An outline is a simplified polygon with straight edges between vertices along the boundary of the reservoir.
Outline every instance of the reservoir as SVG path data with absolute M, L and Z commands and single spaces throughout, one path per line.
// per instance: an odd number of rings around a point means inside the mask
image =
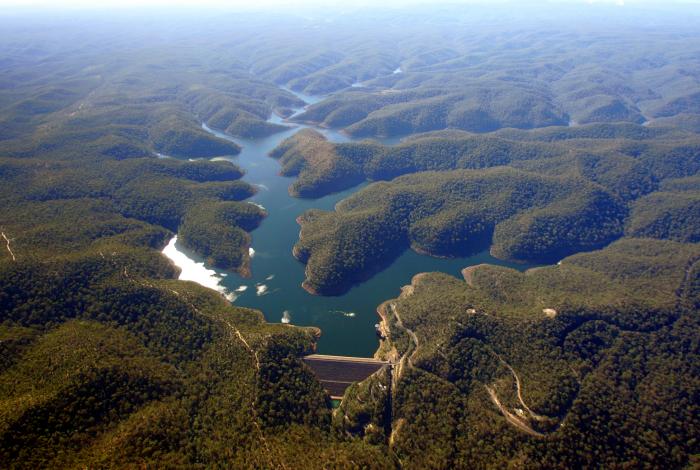
M 269 152 L 285 139 L 307 126 L 300 125 L 269 137 L 258 139 L 233 138 L 203 125 L 205 129 L 219 137 L 238 143 L 243 149 L 236 157 L 218 157 L 230 160 L 245 170 L 244 180 L 256 186 L 259 192 L 248 200 L 264 207 L 268 214 L 259 227 L 252 232 L 252 278 L 244 279 L 235 273 L 222 271 L 203 266 L 199 257 L 172 243 L 163 251 L 183 269 L 182 279 L 195 280 L 210 287 L 216 285 L 235 305 L 262 310 L 268 322 L 288 321 L 294 325 L 319 327 L 323 332 L 317 347 L 320 354 L 370 357 L 379 346 L 374 326 L 379 320 L 376 311 L 377 306 L 384 301 L 399 295 L 402 286 L 410 283 L 412 277 L 419 272 L 440 271 L 460 277 L 461 269 L 475 264 L 488 263 L 513 267 L 524 271 L 532 265 L 513 264 L 494 258 L 486 251 L 468 258 L 440 259 L 418 254 L 409 249 L 386 269 L 341 296 L 327 297 L 311 295 L 301 288 L 305 266 L 292 256 L 292 249 L 297 240 L 300 228 L 295 219 L 305 211 L 312 208 L 332 210 L 336 203 L 360 189 L 363 185 L 318 199 L 299 199 L 288 196 L 287 188 L 295 179 L 279 176 L 279 163 L 268 156 Z M 333 130 L 315 128 L 333 142 L 348 142 L 350 138 Z M 296 94 L 308 103 L 315 102 L 317 98 Z M 270 122 L 282 123 L 281 118 L 273 117 Z M 394 144 L 396 138 L 383 143 Z

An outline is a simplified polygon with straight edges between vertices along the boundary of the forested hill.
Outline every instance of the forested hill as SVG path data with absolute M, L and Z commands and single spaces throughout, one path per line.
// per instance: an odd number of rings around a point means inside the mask
M 392 387 L 391 399 L 378 395 L 379 385 L 353 387 L 340 408 L 345 416 L 336 418 L 350 429 L 382 425 L 386 420 L 383 407 L 391 406 L 391 425 L 388 437 L 399 460 L 411 467 L 462 468 L 475 464 L 480 468 L 501 468 L 524 463 L 529 468 L 554 468 L 645 467 L 692 468 L 697 462 L 698 445 L 694 436 L 699 427 L 697 392 L 700 386 L 698 370 L 698 309 L 700 305 L 700 247 L 665 241 L 627 239 L 598 252 L 565 258 L 560 265 L 522 272 L 486 265 L 465 269 L 463 280 L 439 273 L 419 274 L 398 298 L 382 304 L 382 357 L 393 358 L 397 365 L 391 378 L 384 381 Z
M 297 108 L 303 102 L 272 83 L 252 79 L 234 59 L 177 46 L 168 39 L 156 39 L 148 25 L 101 19 L 74 29 L 71 19 L 10 18 L 1 18 L 3 34 L 0 43 L 0 374 L 0 464 L 2 468 L 108 468 L 153 467 L 318 468 L 341 465 L 393 466 L 385 448 L 339 437 L 332 432 L 330 400 L 299 358 L 313 350 L 318 330 L 266 323 L 261 312 L 235 307 L 215 292 L 177 279 L 178 271 L 159 252 L 176 231 L 182 242 L 207 258 L 210 263 L 246 275 L 250 234 L 266 213 L 245 201 L 256 189 L 242 180 L 243 170 L 228 161 L 211 157 L 236 155 L 241 148 L 201 130 L 202 120 L 236 135 L 261 136 L 280 129 L 265 122 L 274 108 Z M 185 34 L 177 43 L 193 43 Z
M 700 259 L 700 14 L 695 8 L 650 10 L 585 4 L 528 10 L 453 6 L 400 9 L 242 13 L 203 10 L 92 12 L 0 11 L 0 361 L 0 468 L 696 468 L 700 463 L 699 363 Z M 411 249 L 433 256 L 461 256 L 487 249 L 503 259 L 551 264 L 524 272 L 490 266 L 470 267 L 461 280 L 442 273 L 421 274 L 381 306 L 379 355 L 394 365 L 349 388 L 337 410 L 301 357 L 314 351 L 319 330 L 265 322 L 264 312 L 234 306 L 215 291 L 177 279 L 180 273 L 160 252 L 176 233 L 182 244 L 232 276 L 250 274 L 249 244 L 269 213 L 246 200 L 259 190 L 234 161 L 243 146 L 264 141 L 296 122 L 309 122 L 369 140 L 332 144 L 317 131 L 301 131 L 272 151 L 295 196 L 313 198 L 372 181 L 329 211 L 312 210 L 300 215 L 301 235 L 293 254 L 306 263 L 306 289 L 319 294 L 341 294 Z M 211 135 L 205 126 L 236 136 L 241 145 Z
M 671 124 L 697 130 L 698 99 L 697 80 L 688 70 L 697 66 L 698 43 L 693 33 L 683 35 L 684 26 L 678 22 L 672 34 L 645 34 L 649 18 L 636 18 L 609 9 L 607 18 L 591 17 L 584 11 L 564 29 L 549 17 L 552 13 L 535 12 L 529 19 L 518 18 L 519 23 L 539 24 L 537 28 L 522 28 L 515 31 L 509 27 L 512 13 L 496 9 L 488 19 L 475 15 L 471 18 L 482 23 L 468 26 L 470 19 L 461 17 L 443 20 L 467 23 L 460 29 L 447 29 L 442 35 L 415 17 L 416 24 L 395 49 L 396 69 L 369 78 L 361 67 L 354 68 L 356 80 L 352 87 L 342 80 L 331 90 L 340 90 L 293 119 L 339 128 L 356 137 L 398 136 L 450 128 L 482 133 L 505 128 L 525 129 L 597 123 Z M 311 72 L 291 83 L 308 93 L 323 93 L 328 89 L 318 83 L 328 84 L 345 57 L 325 57 L 329 64 L 318 58 L 309 64 Z M 656 20 L 664 22 L 663 13 Z
M 417 55 L 410 54 L 391 74 L 356 83 L 310 106 L 292 120 L 341 129 L 348 135 L 367 138 L 363 142 L 326 143 L 321 135 L 304 131 L 286 140 L 271 154 L 282 162 L 284 175 L 296 176 L 289 193 L 302 197 L 320 197 L 366 180 L 390 182 L 372 185 L 339 205 L 333 213 L 310 211 L 299 219 L 303 230 L 293 253 L 307 265 L 306 289 L 323 294 L 339 294 L 377 273 L 409 247 L 421 253 L 450 257 L 471 254 L 490 247 L 492 255 L 508 260 L 552 263 L 572 253 L 602 247 L 625 234 L 697 243 L 697 192 L 692 184 L 676 185 L 676 179 L 694 181 L 700 168 L 700 143 L 693 104 L 700 85 L 686 70 L 694 70 L 698 44 L 673 35 L 651 38 L 616 22 L 620 17 L 590 29 L 585 48 L 574 54 L 582 40 L 575 29 L 565 36 L 548 24 L 546 37 L 557 41 L 556 50 L 543 45 L 545 33 L 521 32 L 514 37 L 491 34 L 489 42 L 463 42 L 466 32 Z M 371 138 L 407 136 L 393 145 L 381 144 Z M 595 39 L 598 34 L 615 39 L 615 47 Z M 504 166 L 518 171 L 496 173 L 483 170 Z M 491 33 L 491 22 L 477 31 Z M 411 39 L 402 47 L 411 51 Z
M 508 260 L 551 264 L 572 253 L 599 248 L 625 235 L 693 242 L 700 241 L 697 220 L 697 175 L 700 170 L 700 138 L 695 134 L 668 127 L 652 129 L 633 125 L 598 125 L 573 128 L 551 128 L 522 134 L 505 131 L 479 136 L 458 131 L 418 134 L 397 145 L 387 146 L 370 142 L 331 144 L 317 134 L 299 133 L 286 141 L 272 153 L 280 156 L 286 168 L 298 168 L 299 177 L 292 185 L 294 195 L 317 196 L 339 187 L 328 183 L 340 181 L 350 185 L 363 178 L 387 180 L 370 185 L 336 206 L 334 212 L 309 211 L 299 219 L 302 229 L 294 254 L 307 265 L 305 286 L 311 291 L 328 294 L 343 292 L 382 269 L 409 247 L 421 253 L 449 257 L 469 255 L 489 248 L 494 256 Z M 318 158 L 321 144 L 329 164 L 309 166 L 311 158 Z
M 525 169 L 532 169 L 554 175 L 568 174 L 580 176 L 602 185 L 627 201 L 659 189 L 661 179 L 694 175 L 698 168 L 697 152 L 700 147 L 700 138 L 698 134 L 671 127 L 653 128 L 629 124 L 596 125 L 574 127 L 555 127 L 522 133 L 512 130 L 502 130 L 494 133 L 476 134 L 456 130 L 416 134 L 393 145 L 383 145 L 370 140 L 346 143 L 329 143 L 318 131 L 304 130 L 287 139 L 271 152 L 271 157 L 280 159 L 284 176 L 298 176 L 289 191 L 293 195 L 303 197 L 320 197 L 366 180 L 389 180 L 405 174 L 427 171 L 443 171 L 457 169 L 480 169 L 505 165 Z

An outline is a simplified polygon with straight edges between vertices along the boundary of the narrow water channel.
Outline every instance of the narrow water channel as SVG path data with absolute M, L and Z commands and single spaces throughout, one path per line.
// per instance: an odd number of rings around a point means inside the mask
M 252 232 L 252 278 L 244 279 L 236 274 L 213 269 L 203 265 L 202 259 L 173 243 L 163 252 L 184 270 L 181 279 L 193 280 L 222 291 L 237 305 L 261 310 L 269 322 L 289 321 L 293 324 L 320 327 L 323 333 L 317 347 L 320 353 L 353 356 L 372 356 L 378 345 L 374 325 L 379 321 L 375 309 L 381 302 L 399 295 L 401 286 L 408 284 L 414 275 L 421 272 L 440 271 L 459 276 L 462 268 L 472 265 L 486 263 L 508 266 L 523 270 L 532 266 L 508 263 L 494 258 L 486 251 L 467 258 L 439 259 L 407 251 L 385 270 L 341 296 L 332 297 L 312 296 L 300 287 L 304 277 L 304 265 L 292 257 L 292 248 L 297 240 L 299 229 L 296 218 L 305 211 L 312 208 L 332 210 L 337 202 L 357 191 L 364 185 L 314 200 L 291 198 L 286 190 L 294 179 L 279 176 L 279 163 L 268 155 L 280 142 L 307 126 L 300 125 L 269 137 L 260 139 L 244 139 L 232 137 L 203 125 L 204 129 L 219 137 L 236 143 L 242 147 L 241 153 L 234 157 L 218 157 L 228 159 L 244 169 L 246 181 L 258 187 L 259 192 L 248 201 L 263 206 L 269 213 L 260 226 Z M 332 141 L 345 142 L 351 139 L 333 130 L 316 128 Z M 314 103 L 319 98 L 296 94 L 308 103 Z M 269 121 L 279 123 L 284 122 L 276 116 Z M 383 143 L 392 144 L 397 141 L 393 139 Z

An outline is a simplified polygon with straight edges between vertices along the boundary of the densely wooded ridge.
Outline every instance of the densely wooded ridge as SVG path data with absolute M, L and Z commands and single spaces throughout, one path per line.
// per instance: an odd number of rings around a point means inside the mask
M 526 16 L 514 8 L 446 7 L 308 14 L 167 14 L 149 19 L 131 13 L 46 15 L 15 11 L 0 16 L 0 365 L 0 466 L 10 468 L 694 468 L 700 465 L 700 117 L 700 16 L 690 8 L 647 10 L 586 5 L 550 7 Z M 379 272 L 408 249 L 439 257 L 458 257 L 488 249 L 499 258 L 547 265 L 523 272 L 490 265 L 465 267 L 462 280 L 444 273 L 422 273 L 378 306 L 380 340 L 376 356 L 394 364 L 349 388 L 337 409 L 301 357 L 313 352 L 319 330 L 267 322 L 262 312 L 233 305 L 216 292 L 178 279 L 179 271 L 160 252 L 173 236 L 212 265 L 244 277 L 250 270 L 249 246 L 268 211 L 246 201 L 258 190 L 231 159 L 242 147 L 208 133 L 202 124 L 247 141 L 278 135 L 296 121 L 320 126 L 288 137 L 272 152 L 295 197 L 313 199 L 369 182 L 330 211 L 311 210 L 299 215 L 301 233 L 293 254 L 306 265 L 306 289 L 317 294 L 340 294 Z M 356 139 L 338 144 L 325 139 L 325 126 Z M 305 103 L 290 90 L 315 96 L 314 103 L 295 115 Z

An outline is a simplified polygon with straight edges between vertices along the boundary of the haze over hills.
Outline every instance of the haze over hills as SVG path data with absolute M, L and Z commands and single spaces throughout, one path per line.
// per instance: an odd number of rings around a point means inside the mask
M 700 12 L 691 5 L 641 6 L 627 5 L 421 5 L 410 8 L 280 9 L 270 12 L 215 10 L 3 10 L 0 16 L 0 384 L 0 461 L 9 468 L 141 467 L 228 468 L 693 468 L 700 464 L 700 324 Z M 348 387 L 340 404 L 334 403 L 302 357 L 317 351 L 319 335 L 344 333 L 376 345 L 375 356 L 391 365 Z M 167 244 L 221 282 L 240 287 L 216 291 L 179 278 L 182 270 L 161 253 Z M 420 272 L 433 257 L 457 262 L 490 253 L 503 266 L 464 264 L 462 273 Z M 353 288 L 376 285 L 384 302 L 360 313 L 351 309 Z M 409 255 L 422 255 L 410 286 L 399 278 L 376 280 Z M 312 303 L 310 295 L 333 296 L 347 308 L 290 317 Z M 281 250 L 254 250 L 264 236 Z M 275 310 L 245 308 L 266 300 Z M 366 328 L 345 328 L 351 321 L 368 323 Z M 541 267 L 516 270 L 525 261 Z

